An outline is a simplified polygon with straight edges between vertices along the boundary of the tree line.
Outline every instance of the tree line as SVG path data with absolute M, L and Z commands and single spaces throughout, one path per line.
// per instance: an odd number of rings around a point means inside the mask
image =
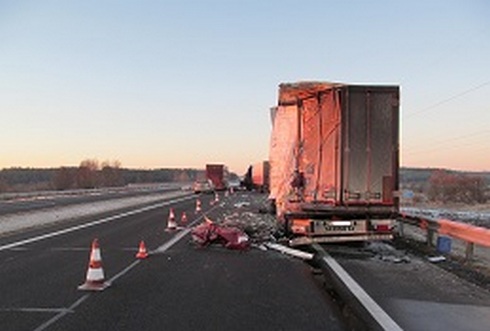
M 469 204 L 480 203 L 485 203 L 487 200 L 487 190 L 488 184 L 484 177 L 473 175 L 474 176 L 457 173 L 452 173 L 443 170 L 439 170 L 433 172 L 429 180 L 428 198 L 433 201 L 445 203 L 450 202 L 457 202 Z
M 402 168 L 400 173 L 401 185 L 402 189 L 408 189 L 415 193 L 415 202 L 421 202 L 425 200 L 441 203 L 449 203 L 453 202 L 458 203 L 473 204 L 486 203 L 490 196 L 490 173 L 486 172 L 466 172 L 454 171 L 443 169 L 412 169 Z
M 0 193 L 7 192 L 16 192 L 42 190 L 54 190 L 87 189 L 106 187 L 124 186 L 128 184 L 147 183 L 186 182 L 195 180 L 203 170 L 195 169 L 171 169 L 167 168 L 147 170 L 143 169 L 127 169 L 122 167 L 120 161 L 108 161 L 100 162 L 95 159 L 85 159 L 76 167 L 42 168 L 11 168 L 0 170 Z

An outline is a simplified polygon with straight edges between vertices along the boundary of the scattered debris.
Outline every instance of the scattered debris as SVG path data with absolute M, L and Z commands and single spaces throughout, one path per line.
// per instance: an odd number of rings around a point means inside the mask
M 394 247 L 386 243 L 378 241 L 367 241 L 364 246 L 364 250 L 378 255 L 396 255 L 397 251 Z
M 274 243 L 265 243 L 264 245 L 269 248 L 272 249 L 279 251 L 282 253 L 286 254 L 305 260 L 309 260 L 313 259 L 314 254 L 305 252 L 300 250 L 291 248 L 280 244 Z
M 239 228 L 222 226 L 216 224 L 208 219 L 206 221 L 193 228 L 191 233 L 194 241 L 201 246 L 207 246 L 214 243 L 220 243 L 225 247 L 231 249 L 244 250 L 250 247 L 249 237 L 242 231 Z
M 396 263 L 410 263 L 411 261 L 410 257 L 409 257 L 406 255 L 400 258 L 395 258 L 393 262 Z
M 382 242 L 376 242 L 367 242 L 365 245 L 364 250 L 368 252 L 372 253 L 381 260 L 394 263 L 410 263 L 411 260 L 406 253 L 398 250 L 392 246 L 386 243 Z
M 250 206 L 250 204 L 251 203 L 247 202 L 242 201 L 242 202 L 235 203 L 234 206 L 236 208 L 241 208 Z
M 391 262 L 396 264 L 401 263 L 410 263 L 411 261 L 411 259 L 407 256 L 398 257 L 396 256 L 383 255 L 378 257 L 383 261 Z
M 433 263 L 437 263 L 441 262 L 446 261 L 446 258 L 443 256 L 436 256 L 432 257 L 427 257 L 427 259 L 428 261 Z
M 271 235 L 277 232 L 277 224 L 273 216 L 254 213 L 247 211 L 242 212 L 236 212 L 228 215 L 224 215 L 224 218 L 221 223 L 225 226 L 237 227 L 246 233 L 254 243 L 262 243 L 271 240 Z
M 192 235 L 195 242 L 202 246 L 206 246 L 212 243 L 220 243 L 229 248 L 240 249 L 244 246 L 257 248 L 263 251 L 269 249 L 263 244 L 266 242 L 275 242 L 279 239 L 274 235 L 279 235 L 278 225 L 274 215 L 259 213 L 260 208 L 264 206 L 264 199 L 263 195 L 252 195 L 243 195 L 230 204 L 236 208 L 228 209 L 227 213 L 221 214 L 217 219 L 212 221 L 207 219 L 205 223 L 195 227 L 192 231 Z

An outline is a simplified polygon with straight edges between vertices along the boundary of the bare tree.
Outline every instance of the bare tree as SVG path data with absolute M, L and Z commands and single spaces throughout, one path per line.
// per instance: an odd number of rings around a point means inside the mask
M 0 193 L 2 193 L 7 192 L 9 187 L 7 183 L 4 179 L 0 177 Z
M 485 202 L 485 194 L 486 184 L 484 178 L 480 176 L 474 176 L 454 173 L 450 173 L 444 170 L 438 170 L 433 172 L 428 183 L 430 184 L 428 193 L 429 199 L 445 203 L 448 202 L 476 203 L 481 203 Z
M 101 186 L 107 187 L 120 186 L 124 184 L 121 172 L 121 163 L 117 160 L 112 162 L 108 161 L 104 161 L 101 165 L 100 176 Z
M 99 162 L 95 159 L 86 159 L 81 162 L 77 170 L 76 181 L 78 188 L 88 189 L 97 187 L 98 182 L 98 178 Z
M 77 170 L 74 168 L 64 167 L 62 167 L 58 169 L 53 178 L 53 187 L 57 190 L 65 190 L 69 189 L 74 188 L 76 182 L 77 176 Z

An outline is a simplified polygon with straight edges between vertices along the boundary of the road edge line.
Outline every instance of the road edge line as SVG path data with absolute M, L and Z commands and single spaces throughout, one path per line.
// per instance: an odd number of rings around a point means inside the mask
M 327 275 L 335 278 L 334 280 L 344 289 L 340 289 L 340 293 L 348 291 L 350 299 L 354 299 L 358 305 L 359 305 L 368 313 L 370 318 L 376 323 L 377 329 L 392 331 L 404 331 L 369 295 L 347 272 L 343 267 L 318 244 L 314 244 L 313 247 L 319 256 L 318 263 L 320 263 L 321 267 Z

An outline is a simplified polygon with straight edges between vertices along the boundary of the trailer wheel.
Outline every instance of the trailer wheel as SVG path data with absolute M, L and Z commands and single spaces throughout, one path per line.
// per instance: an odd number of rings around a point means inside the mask
M 287 217 L 283 217 L 283 222 L 280 222 L 282 227 L 282 230 L 285 236 L 289 238 L 290 237 L 294 234 L 290 231 L 290 221 Z

